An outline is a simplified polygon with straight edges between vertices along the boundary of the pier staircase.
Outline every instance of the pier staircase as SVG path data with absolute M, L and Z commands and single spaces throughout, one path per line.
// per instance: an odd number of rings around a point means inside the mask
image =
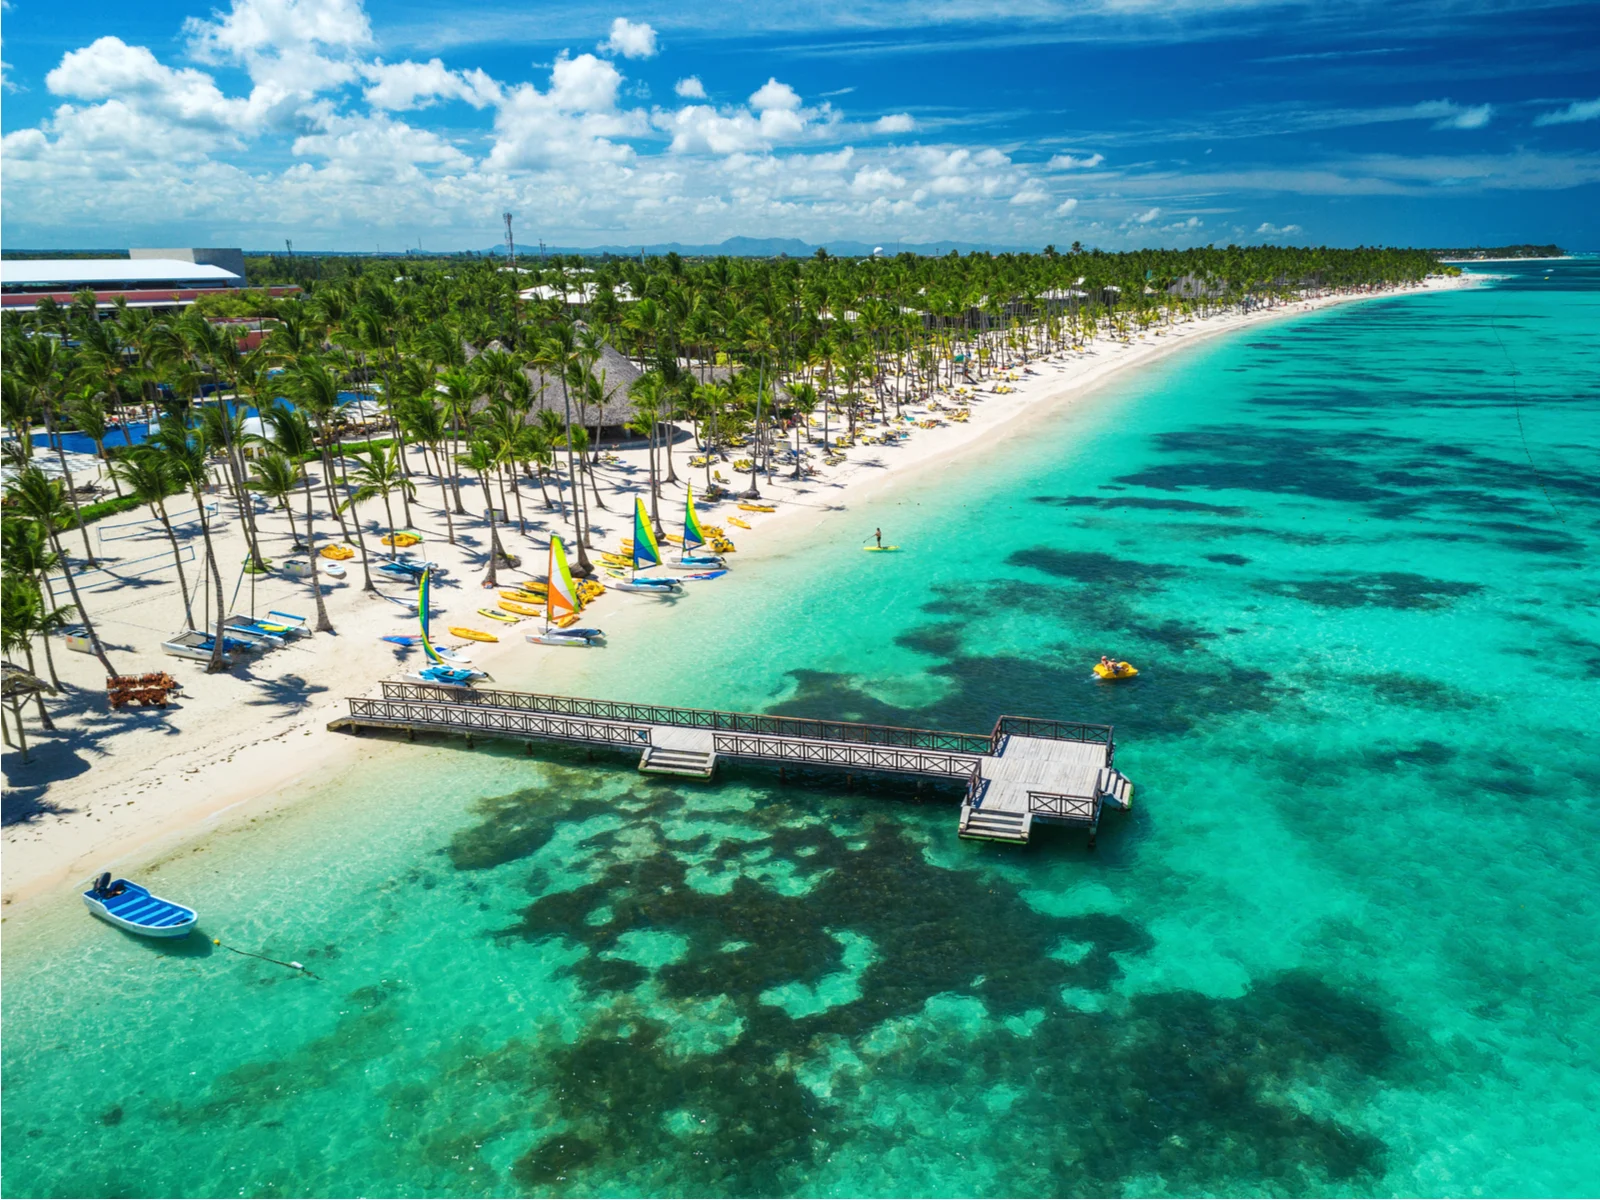
M 962 808 L 958 834 L 961 838 L 1022 844 L 1029 841 L 1033 818 L 1031 813 L 1006 810 L 991 810 L 964 804 Z
M 641 772 L 709 780 L 714 773 L 717 759 L 713 734 L 707 730 L 658 727 L 650 729 L 651 743 L 643 751 L 638 766 Z

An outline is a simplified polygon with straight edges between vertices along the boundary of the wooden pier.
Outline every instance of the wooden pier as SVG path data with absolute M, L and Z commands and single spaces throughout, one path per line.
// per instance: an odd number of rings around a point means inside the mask
M 465 735 L 469 745 L 475 737 L 570 743 L 639 754 L 639 770 L 709 780 L 722 759 L 773 766 L 926 779 L 955 784 L 963 789 L 959 829 L 961 837 L 1018 843 L 1027 842 L 1036 821 L 1086 827 L 1092 846 L 1103 808 L 1131 806 L 1132 784 L 1115 768 L 1112 726 L 1002 716 L 987 735 L 555 696 L 504 690 L 383 681 L 379 697 L 349 697 L 349 715 L 330 722 L 330 730 L 380 729 Z

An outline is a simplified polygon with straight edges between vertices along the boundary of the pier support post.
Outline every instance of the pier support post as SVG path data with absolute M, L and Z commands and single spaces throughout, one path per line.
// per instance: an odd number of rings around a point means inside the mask
M 531 757 L 533 754 L 533 743 L 530 741 L 525 741 L 525 755 Z
M 786 781 L 786 767 L 780 763 L 779 774 L 780 781 Z
M 469 733 L 465 735 L 465 743 L 467 748 L 471 750 L 474 746 L 473 736 Z
M 415 733 L 414 729 L 408 728 L 406 732 L 408 743 L 415 743 Z

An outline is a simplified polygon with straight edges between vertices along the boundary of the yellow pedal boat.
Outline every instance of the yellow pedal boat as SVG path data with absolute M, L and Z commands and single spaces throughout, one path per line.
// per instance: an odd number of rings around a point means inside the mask
M 1103 663 L 1096 663 L 1093 668 L 1094 673 L 1099 679 L 1110 680 L 1130 678 L 1139 674 L 1138 670 L 1126 661 L 1117 663 L 1110 667 Z

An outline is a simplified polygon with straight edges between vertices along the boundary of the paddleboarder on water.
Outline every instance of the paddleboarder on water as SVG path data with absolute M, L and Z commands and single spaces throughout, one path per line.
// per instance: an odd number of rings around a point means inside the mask
M 882 547 L 882 535 L 881 528 L 875 528 L 875 538 L 877 546 L 880 550 Z

